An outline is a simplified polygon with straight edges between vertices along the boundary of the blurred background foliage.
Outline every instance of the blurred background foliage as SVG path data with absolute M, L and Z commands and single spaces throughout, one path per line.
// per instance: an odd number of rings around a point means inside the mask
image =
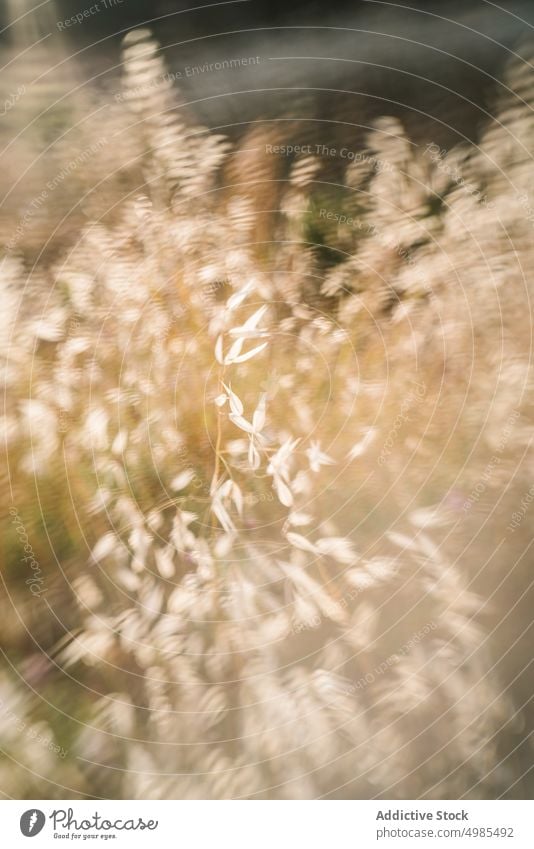
M 281 5 L 240 4 L 136 27 L 141 4 L 125 3 L 61 34 L 55 23 L 77 10 L 50 2 L 4 31 L 3 201 L 0 211 L 5 360 L 4 593 L 0 790 L 14 798 L 367 797 L 527 797 L 532 793 L 529 516 L 513 534 L 507 528 L 531 481 L 531 227 L 527 200 L 534 197 L 531 45 L 520 20 L 478 4 L 447 6 L 464 28 L 410 12 L 353 4 L 332 14 L 330 30 L 273 29 L 296 26 Z M 247 436 L 215 403 L 225 377 L 241 401 L 248 421 L 265 392 L 267 411 L 259 469 L 247 463 Z M 249 361 L 219 368 L 214 351 L 220 333 L 227 353 L 232 332 L 264 304 L 267 350 Z M 259 65 L 169 80 L 186 66 L 258 54 Z M 43 577 L 42 595 L 31 595 L 14 508 Z M 335 148 L 336 155 L 270 153 L 270 145 L 304 145 Z M 282 472 L 288 497 L 270 468 L 277 451 L 299 439 Z M 300 6 L 310 27 L 326 24 L 322 7 Z M 434 628 L 407 653 L 400 648 L 430 622 Z M 218 499 L 234 526 L 226 529 L 213 505 Z M 158 3 L 153 17 L 177 11 L 177 4 Z M 334 56 L 338 61 L 275 59 L 290 56 Z M 329 459 L 314 469 L 313 454 L 315 442 Z M 30 9 L 11 0 L 10 22 Z M 246 294 L 234 313 L 227 305 L 239 291 Z M 387 675 L 375 670 L 400 651 Z M 240 493 L 213 488 L 233 479 Z M 352 161 L 337 154 L 344 148 L 359 156 Z M 368 674 L 373 684 L 354 688 Z

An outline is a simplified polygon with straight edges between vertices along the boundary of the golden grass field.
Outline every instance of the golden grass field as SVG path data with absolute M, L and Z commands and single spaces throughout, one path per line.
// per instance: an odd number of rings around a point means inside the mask
M 2 240 L 4 403 L 2 675 L 0 681 L 0 790 L 6 798 L 530 798 L 532 791 L 531 622 L 532 328 L 534 86 L 527 54 L 509 60 L 505 80 L 476 145 L 464 142 L 445 150 L 431 138 L 415 143 L 398 119 L 384 114 L 364 134 L 297 122 L 258 122 L 234 139 L 199 125 L 192 109 L 177 109 L 181 97 L 148 30 L 124 38 L 120 91 L 110 91 L 105 107 L 89 86 L 62 102 L 53 91 L 44 119 L 37 94 L 28 85 L 9 109 L 0 233 Z M 11 93 L 26 85 L 13 65 L 6 80 Z M 61 93 L 68 71 L 58 69 L 55 83 Z M 30 135 L 21 130 L 37 116 Z

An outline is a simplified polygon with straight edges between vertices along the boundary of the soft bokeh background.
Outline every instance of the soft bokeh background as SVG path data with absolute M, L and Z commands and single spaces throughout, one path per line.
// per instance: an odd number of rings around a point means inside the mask
M 532 460 L 531 281 L 534 211 L 532 39 L 526 3 L 501 12 L 482 3 L 421 5 L 419 10 L 374 3 L 347 4 L 326 17 L 318 3 L 286 9 L 250 2 L 184 14 L 178 3 L 155 4 L 150 22 L 139 2 L 101 9 L 66 29 L 57 25 L 78 12 L 73 4 L 10 1 L 4 13 L 1 86 L 2 202 L 0 209 L 3 385 L 3 662 L 0 697 L 0 792 L 13 798 L 529 798 L 532 792 L 531 559 Z

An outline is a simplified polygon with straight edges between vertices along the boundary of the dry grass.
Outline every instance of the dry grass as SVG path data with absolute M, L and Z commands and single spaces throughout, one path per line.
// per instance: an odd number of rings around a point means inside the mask
M 411 143 L 393 118 L 379 121 L 358 164 L 348 164 L 342 184 L 331 179 L 328 162 L 313 156 L 294 161 L 265 152 L 273 130 L 260 129 L 236 146 L 177 120 L 165 70 L 147 33 L 130 37 L 125 53 L 123 102 L 114 103 L 106 125 L 109 159 L 102 153 L 76 176 L 91 187 L 97 163 L 105 183 L 89 197 L 92 218 L 67 249 L 55 248 L 28 272 L 24 233 L 3 259 L 6 458 L 4 514 L 16 509 L 21 525 L 7 519 L 3 648 L 8 661 L 0 719 L 4 752 L 0 789 L 17 798 L 113 797 L 136 798 L 481 797 L 527 795 L 528 729 L 526 666 L 528 520 L 511 536 L 505 529 L 530 482 L 531 383 L 529 303 L 533 229 L 517 194 L 534 195 L 534 171 L 519 151 L 533 139 L 530 105 L 501 104 L 506 123 L 487 126 L 477 150 L 454 150 L 439 162 Z M 43 580 L 30 591 L 31 566 L 21 562 L 25 534 Z M 450 174 L 458 167 L 481 190 L 488 203 Z M 519 70 L 511 66 L 508 81 L 526 99 Z M 123 192 L 111 174 L 119 160 Z

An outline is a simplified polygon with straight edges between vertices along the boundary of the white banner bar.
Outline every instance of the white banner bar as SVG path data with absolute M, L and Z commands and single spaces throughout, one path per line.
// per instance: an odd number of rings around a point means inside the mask
M 56 847 L 70 843 L 101 846 L 186 847 L 190 849 L 316 849 L 364 849 L 375 846 L 379 849 L 418 849 L 455 847 L 497 849 L 534 849 L 534 803 L 529 801 L 417 802 L 357 801 L 50 801 L 1 801 L 2 827 L 2 845 L 9 849 L 21 846 Z

